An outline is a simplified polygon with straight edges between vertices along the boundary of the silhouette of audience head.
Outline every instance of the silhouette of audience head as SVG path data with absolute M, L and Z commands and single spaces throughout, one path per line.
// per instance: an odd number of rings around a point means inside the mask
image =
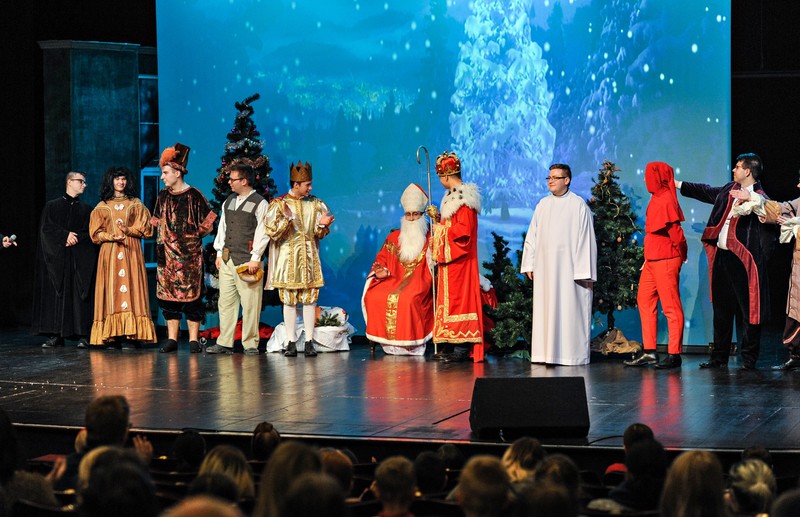
M 727 501 L 732 513 L 745 514 L 753 514 L 764 513 L 768 511 L 776 493 L 776 480 L 770 467 L 760 459 L 747 459 L 732 466 L 729 471 L 729 488 Z
M 8 481 L 12 478 L 19 465 L 19 449 L 17 436 L 9 416 L 4 410 L 0 409 L 0 485 L 6 485 Z
M 512 482 L 520 481 L 532 475 L 536 467 L 546 457 L 546 452 L 539 441 L 531 437 L 523 437 L 514 441 L 505 451 L 502 457 L 502 462 L 511 479 Z
M 769 514 L 770 517 L 795 517 L 800 515 L 800 488 L 794 488 L 783 493 L 778 497 L 775 500 L 771 507 Z
M 768 449 L 762 446 L 751 446 L 743 449 L 742 453 L 741 460 L 754 459 L 758 459 L 762 460 L 765 464 L 771 468 L 774 468 L 773 464 L 773 460 L 771 454 Z
M 509 502 L 509 495 L 511 486 L 510 479 L 500 460 L 494 456 L 484 455 L 477 455 L 470 458 L 461 473 L 458 486 L 456 490 L 456 499 L 467 517 L 493 517 L 502 515 Z
M 548 482 L 563 486 L 567 491 L 571 499 L 577 507 L 579 501 L 580 481 L 580 473 L 578 468 L 574 461 L 568 457 L 562 454 L 552 454 L 547 456 L 540 462 L 535 471 L 534 478 L 536 483 Z
M 338 482 L 328 475 L 320 472 L 308 472 L 301 475 L 291 483 L 290 487 L 280 507 L 279 517 L 346 517 L 350 515 L 345 502 L 345 496 Z
M 226 501 L 205 495 L 192 495 L 185 498 L 164 512 L 161 517 L 243 517 L 242 512 L 235 506 Z
M 324 448 L 319 451 L 320 458 L 322 463 L 322 470 L 338 482 L 343 492 L 348 495 L 352 492 L 354 477 L 354 469 L 353 464 L 350 458 L 338 449 L 328 448 Z
M 689 515 L 723 516 L 727 513 L 724 506 L 723 495 L 724 486 L 721 466 L 719 461 L 713 453 L 705 451 L 687 451 L 678 456 L 669 468 L 662 493 L 660 504 L 660 517 L 683 517 Z M 702 513 L 698 513 L 698 509 L 702 509 Z
M 296 441 L 286 441 L 280 443 L 266 464 L 260 482 L 254 515 L 265 516 L 273 516 L 278 515 L 291 483 L 301 475 L 308 472 L 320 473 L 322 469 L 321 461 L 317 451 L 306 445 Z
M 81 515 L 87 517 L 154 517 L 159 514 L 155 494 L 155 488 L 146 467 L 135 452 L 112 447 L 96 457 L 90 470 L 87 486 L 80 492 L 80 501 Z
M 443 444 L 437 451 L 444 460 L 447 470 L 459 470 L 463 468 L 465 463 L 465 457 L 461 450 L 453 444 Z
M 517 501 L 518 510 L 517 515 L 523 515 L 527 517 L 578 517 L 578 508 L 565 486 L 546 481 L 541 483 L 525 483 Z
M 113 445 L 122 446 L 126 442 L 130 425 L 129 419 L 130 411 L 129 405 L 125 397 L 120 395 L 108 395 L 95 398 L 88 406 L 85 415 L 86 440 L 88 449 L 103 445 Z
M 444 491 L 448 480 L 448 475 L 444 460 L 440 455 L 432 451 L 423 451 L 414 459 L 414 469 L 416 477 L 416 484 L 419 491 L 424 495 L 438 493 Z
M 176 470 L 180 472 L 197 472 L 206 454 L 206 441 L 198 431 L 188 429 L 181 432 L 175 439 L 173 443 L 173 455 L 177 462 Z
M 392 456 L 382 461 L 375 470 L 374 479 L 371 488 L 378 500 L 382 502 L 383 513 L 401 515 L 407 512 L 415 497 L 416 490 L 414 468 L 413 463 L 407 458 L 400 456 Z
M 235 504 L 239 502 L 240 498 L 240 489 L 235 480 L 228 475 L 220 472 L 209 472 L 204 474 L 198 474 L 191 483 L 187 491 L 187 495 L 205 495 L 214 497 L 221 500 L 226 501 L 230 504 Z
M 198 471 L 199 475 L 213 472 L 220 473 L 227 475 L 235 482 L 239 490 L 239 499 L 252 499 L 255 495 L 255 488 L 252 471 L 243 452 L 239 449 L 230 445 L 217 445 L 209 451 L 203 460 Z
M 654 433 L 650 427 L 642 423 L 633 423 L 626 428 L 623 434 L 623 446 L 626 451 L 634 444 L 642 440 L 654 440 L 655 438 Z
M 281 437 L 278 431 L 274 428 L 272 424 L 267 422 L 261 422 L 255 428 L 251 440 L 251 452 L 253 460 L 262 461 L 266 461 L 281 441 Z

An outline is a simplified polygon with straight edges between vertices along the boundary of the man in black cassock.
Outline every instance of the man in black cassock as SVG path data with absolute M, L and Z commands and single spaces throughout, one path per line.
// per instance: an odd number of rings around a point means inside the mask
M 88 348 L 87 338 L 90 334 L 93 316 L 93 300 L 96 259 L 96 248 L 89 237 L 89 222 L 92 208 L 78 199 L 86 187 L 85 174 L 81 172 L 68 172 L 66 179 L 66 192 L 62 197 L 49 201 L 42 212 L 34 275 L 32 333 L 50 337 L 41 347 L 48 348 L 64 345 L 64 339 L 78 340 L 78 348 Z

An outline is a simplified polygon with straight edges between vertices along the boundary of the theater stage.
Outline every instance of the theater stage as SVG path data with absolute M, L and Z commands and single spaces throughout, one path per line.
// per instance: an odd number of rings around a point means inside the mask
M 271 421 L 284 435 L 335 439 L 470 443 L 476 441 L 470 430 L 468 410 L 476 377 L 547 377 L 582 376 L 585 380 L 591 428 L 585 440 L 543 439 L 546 443 L 619 448 L 623 429 L 635 420 L 649 424 L 667 448 L 739 449 L 756 443 L 774 450 L 795 449 L 800 442 L 800 372 L 772 372 L 767 368 L 784 357 L 775 336 L 766 336 L 758 371 L 740 371 L 737 358 L 728 369 L 713 371 L 697 369 L 705 355 L 685 355 L 682 369 L 661 372 L 650 368 L 624 368 L 619 360 L 599 359 L 585 367 L 551 367 L 490 355 L 485 363 L 444 364 L 425 358 L 388 356 L 378 349 L 373 356 L 367 344 L 354 344 L 349 352 L 321 354 L 316 358 L 286 358 L 276 353 L 258 356 L 189 354 L 185 338 L 177 354 L 159 354 L 156 349 L 132 350 L 78 350 L 72 342 L 62 349 L 40 349 L 41 339 L 21 331 L 0 332 L 0 405 L 22 429 L 67 429 L 70 433 L 82 426 L 84 410 L 91 398 L 103 394 L 124 394 L 130 402 L 133 428 L 147 432 L 191 428 L 247 436 L 259 421 Z

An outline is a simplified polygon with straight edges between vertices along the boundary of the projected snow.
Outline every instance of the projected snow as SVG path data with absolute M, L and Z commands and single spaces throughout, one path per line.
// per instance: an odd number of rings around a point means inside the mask
M 358 333 L 363 334 L 360 300 L 364 278 L 389 229 L 399 227 L 401 191 L 412 181 L 428 189 L 426 160 L 419 166 L 414 155 L 421 144 L 429 150 L 431 162 L 444 150 L 456 151 L 462 159 L 465 180 L 481 186 L 485 208 L 479 220 L 482 262 L 491 259 L 491 231 L 505 235 L 513 251 L 520 248 L 535 203 L 547 193 L 545 178 L 550 162 L 569 162 L 574 172 L 573 191 L 586 198 L 604 159 L 612 160 L 623 170 L 618 174 L 641 217 L 647 200 L 642 173 L 648 160 L 672 163 L 679 179 L 720 184 L 728 180 L 732 155 L 729 142 L 730 2 L 689 0 L 653 1 L 452 0 L 184 1 L 160 0 L 157 5 L 161 147 L 180 141 L 192 147 L 189 182 L 209 195 L 235 113 L 234 103 L 259 92 L 254 115 L 281 194 L 288 189 L 288 163 L 301 160 L 314 164 L 314 194 L 325 200 L 337 217 L 332 234 L 321 243 L 325 280 L 319 303 L 344 307 Z M 706 259 L 698 238 L 711 207 L 680 199 L 687 217 L 684 227 L 690 245 L 689 262 L 681 273 L 687 344 L 707 344 L 712 336 Z M 629 338 L 641 339 L 637 311 L 617 314 L 617 323 Z M 443 192 L 433 172 L 433 200 L 438 206 Z

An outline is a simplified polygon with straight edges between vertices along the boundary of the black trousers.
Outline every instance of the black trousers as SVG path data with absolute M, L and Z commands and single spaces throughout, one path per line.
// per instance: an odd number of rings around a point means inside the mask
M 744 364 L 755 364 L 759 355 L 760 347 L 761 325 L 749 323 L 750 306 L 749 287 L 747 274 L 744 266 L 736 255 L 727 250 L 717 249 L 713 266 L 711 291 L 712 295 L 714 341 L 712 346 L 711 360 L 727 364 L 730 353 L 734 324 L 734 320 L 737 310 L 742 315 L 741 322 L 742 331 L 739 340 L 742 360 Z

